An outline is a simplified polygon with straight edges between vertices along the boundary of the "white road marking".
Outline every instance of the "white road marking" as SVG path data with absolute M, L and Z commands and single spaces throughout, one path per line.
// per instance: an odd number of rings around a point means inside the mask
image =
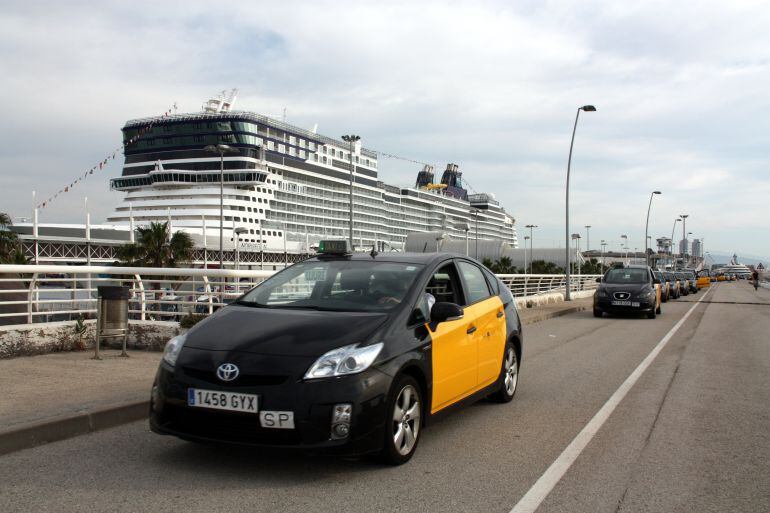
M 684 323 L 697 306 L 708 294 L 713 288 L 709 289 L 686 313 L 659 342 L 648 355 L 620 386 L 582 430 L 513 508 L 510 513 L 531 513 L 535 511 L 568 470 L 644 372 Z

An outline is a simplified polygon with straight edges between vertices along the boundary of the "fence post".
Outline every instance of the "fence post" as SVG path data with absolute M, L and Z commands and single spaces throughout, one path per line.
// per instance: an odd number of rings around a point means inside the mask
M 145 291 L 142 279 L 139 274 L 135 274 L 134 277 L 137 282 L 140 293 L 140 320 L 146 320 L 146 310 L 145 295 Z
M 213 295 L 211 289 L 210 283 L 207 276 L 203 276 L 204 286 L 204 291 L 208 298 L 208 311 L 209 315 L 213 314 Z
M 27 316 L 27 323 L 32 325 L 33 321 L 33 300 L 34 290 L 36 286 L 37 279 L 38 273 L 33 273 L 29 285 L 28 289 Z

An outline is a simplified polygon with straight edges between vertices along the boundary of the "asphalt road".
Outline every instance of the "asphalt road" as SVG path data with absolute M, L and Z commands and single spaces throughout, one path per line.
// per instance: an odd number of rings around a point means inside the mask
M 705 292 L 663 305 L 663 314 L 655 320 L 640 318 L 593 318 L 590 310 L 527 326 L 525 353 L 517 397 L 508 406 L 482 402 L 451 415 L 425 430 L 416 456 L 405 467 L 385 467 L 371 461 L 302 454 L 200 446 L 150 433 L 144 421 L 0 457 L 0 511 L 358 511 L 510 512 L 622 384 Z M 745 282 L 716 284 L 662 349 L 539 505 L 538 512 L 770 511 L 770 290 L 755 291 Z

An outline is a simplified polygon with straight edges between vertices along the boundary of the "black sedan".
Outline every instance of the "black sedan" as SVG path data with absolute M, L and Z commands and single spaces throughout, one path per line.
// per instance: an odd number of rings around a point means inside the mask
M 386 462 L 400 464 L 410 460 L 417 446 L 424 426 L 437 415 L 487 396 L 506 403 L 515 395 L 522 352 L 521 325 L 511 293 L 488 269 L 468 257 L 448 254 L 350 254 L 347 243 L 321 241 L 319 255 L 281 271 L 167 345 L 151 394 L 150 424 L 153 431 L 195 441 L 332 450 L 350 454 L 379 453 Z
M 629 265 L 610 269 L 602 278 L 596 279 L 600 283 L 594 295 L 593 308 L 594 317 L 600 317 L 605 313 L 644 313 L 653 320 L 661 311 L 661 295 L 660 280 L 654 276 L 653 271 L 647 266 Z

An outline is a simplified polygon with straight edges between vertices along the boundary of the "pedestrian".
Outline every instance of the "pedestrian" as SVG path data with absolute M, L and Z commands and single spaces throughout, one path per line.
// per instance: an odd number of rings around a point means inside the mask
M 752 278 L 755 290 L 759 289 L 758 288 L 759 279 L 759 275 L 757 270 L 754 270 L 752 274 Z

